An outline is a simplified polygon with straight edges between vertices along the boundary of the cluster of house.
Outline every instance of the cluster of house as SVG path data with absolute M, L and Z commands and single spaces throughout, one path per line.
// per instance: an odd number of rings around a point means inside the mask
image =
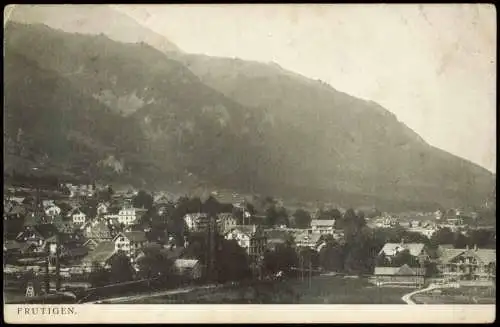
M 375 228 L 390 228 L 398 226 L 402 227 L 409 231 L 421 234 L 429 238 L 442 228 L 448 228 L 453 232 L 460 232 L 465 235 L 468 229 L 469 230 L 474 228 L 471 222 L 475 221 L 478 217 L 477 213 L 473 212 L 469 213 L 463 212 L 459 210 L 449 210 L 449 213 L 439 210 L 433 213 L 419 213 L 413 214 L 409 217 L 400 217 L 392 215 L 385 215 L 368 220 L 368 226 Z
M 389 265 L 383 266 L 376 266 L 374 270 L 374 281 L 378 284 L 390 283 L 411 284 L 423 285 L 425 277 L 429 275 L 428 268 L 428 263 L 433 263 L 438 271 L 432 272 L 433 277 L 438 277 L 445 281 L 451 282 L 468 283 L 472 285 L 490 285 L 496 282 L 496 249 L 482 249 L 475 247 L 471 248 L 467 247 L 462 249 L 455 248 L 451 245 L 442 245 L 433 253 L 422 243 L 402 243 L 386 243 L 379 253 L 387 258 L 389 263 L 402 251 L 408 251 L 416 264 L 409 264 L 405 263 L 400 266 Z
M 41 270 L 49 252 L 51 269 L 54 269 L 56 254 L 61 261 L 61 274 L 70 275 L 88 272 L 97 267 L 109 268 L 111 260 L 120 250 L 128 256 L 133 266 L 137 267 L 138 259 L 144 255 L 144 249 L 153 246 L 158 246 L 157 242 L 147 239 L 151 226 L 138 223 L 147 210 L 133 206 L 131 200 L 135 193 L 129 192 L 125 194 L 115 194 L 112 202 L 101 202 L 91 207 L 85 205 L 86 198 L 69 196 L 62 200 L 48 200 L 36 201 L 35 197 L 10 198 L 4 202 L 4 219 L 24 221 L 22 230 L 4 240 L 4 253 L 15 259 L 18 270 Z M 323 235 L 331 235 L 336 239 L 342 239 L 344 233 L 334 228 L 335 220 L 312 220 L 311 228 L 301 229 L 275 228 L 262 229 L 262 217 L 252 215 L 243 211 L 245 225 L 240 225 L 238 219 L 231 213 L 219 213 L 215 219 L 210 219 L 208 214 L 200 212 L 184 215 L 184 222 L 188 232 L 206 232 L 211 228 L 228 240 L 235 240 L 248 254 L 251 259 L 261 258 L 265 250 L 286 242 L 292 236 L 297 247 L 307 247 L 319 251 Z M 173 259 L 178 272 L 184 274 L 189 272 L 191 278 L 199 278 L 202 268 L 199 260 L 184 257 L 184 250 L 189 245 L 187 237 L 182 247 L 178 244 L 175 236 L 166 232 L 160 250 L 167 256 Z M 156 194 L 154 198 L 154 209 L 161 213 L 167 203 L 172 204 L 172 199 L 169 195 Z M 235 203 L 234 208 L 242 207 Z

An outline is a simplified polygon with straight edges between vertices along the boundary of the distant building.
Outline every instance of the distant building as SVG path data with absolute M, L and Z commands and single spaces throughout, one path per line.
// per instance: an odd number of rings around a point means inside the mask
M 135 231 L 131 232 L 122 232 L 117 234 L 113 239 L 115 246 L 115 250 L 118 251 L 120 250 L 125 252 L 131 259 L 132 262 L 138 251 L 147 243 L 147 239 L 145 233 L 140 231 Z
M 386 243 L 383 247 L 379 252 L 379 256 L 380 255 L 384 254 L 387 259 L 391 260 L 397 255 L 404 250 L 408 250 L 412 256 L 417 258 L 419 262 L 423 263 L 429 259 L 429 255 L 427 251 L 426 247 L 424 243 L 408 243 L 402 242 L 400 243 Z
M 334 229 L 335 223 L 335 219 L 329 220 L 324 220 L 314 219 L 312 220 L 311 221 L 311 228 L 313 233 L 317 232 L 323 235 L 324 235 L 328 234 L 333 235 L 335 228 Z
M 390 284 L 411 285 L 420 286 L 424 284 L 426 271 L 425 272 L 425 268 L 415 268 L 409 267 L 406 263 L 400 267 L 375 267 L 374 272 L 374 280 L 376 284 L 380 286 L 384 284 Z
M 241 247 L 245 249 L 250 258 L 254 260 L 260 257 L 264 253 L 267 243 L 267 239 L 265 235 L 262 230 L 255 225 L 249 226 L 236 226 L 230 231 L 225 234 L 225 238 L 229 240 L 236 240 Z
M 229 213 L 222 213 L 218 215 L 217 216 L 217 224 L 219 228 L 221 234 L 224 234 L 234 228 L 237 224 L 237 220 L 235 216 L 233 214 Z
M 87 219 L 87 215 L 85 213 L 84 214 L 80 208 L 76 208 L 72 210 L 67 214 L 75 225 L 84 225 Z
M 193 232 L 197 232 L 206 231 L 208 227 L 209 223 L 209 219 L 208 214 L 204 213 L 189 213 L 191 214 L 186 214 L 184 217 L 184 221 L 185 221 L 189 231 Z

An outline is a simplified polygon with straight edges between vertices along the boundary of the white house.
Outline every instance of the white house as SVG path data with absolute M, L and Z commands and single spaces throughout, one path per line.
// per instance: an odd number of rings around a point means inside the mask
M 83 224 L 85 223 L 87 218 L 86 214 L 82 212 L 79 208 L 76 208 L 72 210 L 68 215 L 72 220 L 74 224 Z
M 131 261 L 134 261 L 135 256 L 138 251 L 147 243 L 147 239 L 145 233 L 141 231 L 134 231 L 130 232 L 122 232 L 117 234 L 113 239 L 115 246 L 115 251 L 124 251 L 131 259 Z
M 118 215 L 112 217 L 114 218 L 116 217 L 119 223 L 126 225 L 128 225 L 135 224 L 137 219 L 141 217 L 147 210 L 146 209 L 142 209 L 130 207 L 123 207 L 118 213 Z
M 209 218 L 207 214 L 205 213 L 190 213 L 192 214 L 187 214 L 184 216 L 184 220 L 190 232 L 191 231 L 201 231 L 205 230 L 208 226 L 209 222 Z
M 61 208 L 54 204 L 51 204 L 46 207 L 44 207 L 44 211 L 46 215 L 51 216 L 56 216 L 60 214 L 61 212 Z
M 250 257 L 254 257 L 259 256 L 264 252 L 267 244 L 267 238 L 262 231 L 263 230 L 258 229 L 256 225 L 249 226 L 248 224 L 243 226 L 235 226 L 232 230 L 228 232 L 224 235 L 225 239 L 230 240 L 236 240 L 240 247 L 244 248 Z
M 330 220 L 325 220 L 313 219 L 315 220 L 311 220 L 311 228 L 314 234 L 315 233 L 319 233 L 322 235 L 329 234 L 333 235 L 334 231 L 335 220 L 334 219 Z
M 222 234 L 224 234 L 232 229 L 237 225 L 237 220 L 235 216 L 230 213 L 220 213 L 217 217 L 217 223 Z

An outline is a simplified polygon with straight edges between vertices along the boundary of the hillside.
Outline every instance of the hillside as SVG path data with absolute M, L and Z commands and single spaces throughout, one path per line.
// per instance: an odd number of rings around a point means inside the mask
M 19 128 L 23 130 L 23 138 L 37 141 L 31 148 L 56 161 L 56 155 L 75 163 L 91 162 L 97 169 L 104 164 L 117 161 L 121 178 L 127 175 L 149 183 L 164 178 L 170 182 L 189 175 L 202 181 L 206 178 L 225 181 L 236 175 L 252 178 L 252 144 L 245 136 L 253 119 L 245 114 L 247 109 L 201 83 L 190 71 L 176 61 L 169 59 L 157 50 L 146 44 L 127 44 L 115 42 L 104 36 L 77 35 L 54 30 L 44 25 L 26 25 L 10 22 L 6 28 L 5 49 L 5 60 L 8 64 L 5 73 L 6 113 L 9 123 L 8 136 L 15 141 Z M 72 148 L 64 140 L 68 137 L 84 145 L 91 155 L 78 148 Z
M 103 34 L 115 41 L 127 43 L 133 43 L 144 42 L 163 52 L 177 52 L 181 51 L 178 47 L 163 36 L 156 33 L 141 25 L 131 18 L 113 9 L 107 5 L 88 5 L 80 4 L 76 5 L 16 5 L 8 19 L 22 23 L 35 23 L 44 24 L 50 27 L 72 33 L 77 33 L 95 35 Z
M 281 122 L 280 130 L 276 133 L 277 137 L 288 135 L 280 140 L 288 143 L 287 161 L 294 160 L 300 161 L 292 167 L 316 172 L 315 183 L 326 189 L 336 188 L 344 191 L 411 201 L 418 199 L 431 202 L 435 200 L 460 204 L 484 200 L 495 184 L 495 177 L 484 168 L 433 147 L 422 140 L 420 136 L 403 124 L 391 113 L 376 103 L 355 98 L 334 89 L 321 81 L 315 81 L 285 70 L 275 64 L 268 64 L 225 58 L 217 58 L 200 55 L 173 54 L 205 83 L 242 104 L 256 108 L 262 108 L 270 114 L 274 122 Z M 311 174 L 304 174 L 306 180 L 301 183 L 310 183 Z M 300 149 L 302 156 L 296 157 L 296 149 Z
M 128 178 L 138 184 L 171 186 L 178 181 L 215 188 L 221 187 L 293 198 L 330 200 L 345 206 L 372 205 L 391 207 L 418 208 L 483 203 L 495 185 L 494 176 L 484 169 L 429 145 L 388 111 L 375 103 L 354 98 L 318 81 L 311 80 L 273 65 L 173 52 L 166 54 L 148 43 L 128 44 L 116 42 L 104 35 L 72 34 L 52 29 L 46 26 L 9 23 L 5 32 L 5 89 L 6 99 L 5 112 L 8 117 L 7 137 L 14 150 L 19 148 L 19 128 L 23 130 L 20 138 L 35 140 L 28 153 L 32 158 L 23 157 L 14 151 L 10 158 L 15 162 L 20 158 L 37 163 L 40 159 L 32 159 L 36 149 L 51 165 L 94 167 L 91 173 L 101 177 L 104 170 L 109 178 Z

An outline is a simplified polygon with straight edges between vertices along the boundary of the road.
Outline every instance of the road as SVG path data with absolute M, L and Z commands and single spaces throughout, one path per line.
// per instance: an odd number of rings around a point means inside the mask
M 410 298 L 414 295 L 431 290 L 444 287 L 442 285 L 432 284 L 431 284 L 426 288 L 417 290 L 404 295 L 402 298 L 403 301 L 407 304 L 411 305 L 415 305 L 416 303 Z
M 82 304 L 95 304 L 104 302 L 115 303 L 134 301 L 143 299 L 148 298 L 159 297 L 178 294 L 187 293 L 197 290 L 217 288 L 223 287 L 225 285 L 218 285 L 212 284 L 214 285 L 193 286 L 171 290 L 161 291 L 136 295 L 124 296 L 120 297 L 108 298 L 89 302 L 85 302 Z

